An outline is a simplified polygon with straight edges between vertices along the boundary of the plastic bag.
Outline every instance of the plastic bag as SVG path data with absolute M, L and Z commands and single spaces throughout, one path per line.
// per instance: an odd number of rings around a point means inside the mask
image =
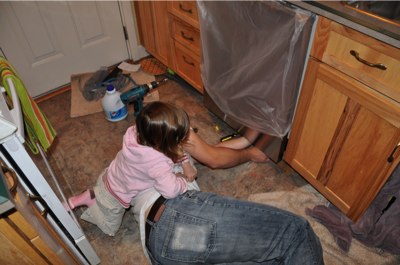
M 124 88 L 131 80 L 135 84 L 133 80 L 128 76 L 123 75 L 120 71 L 116 76 L 111 78 L 106 78 L 110 73 L 107 67 L 102 67 L 92 75 L 90 79 L 87 80 L 85 84 L 81 89 L 82 95 L 87 101 L 98 100 L 104 96 L 106 92 L 107 85 L 111 84 L 118 90 Z
M 313 23 L 316 17 L 312 13 L 284 3 L 275 1 L 197 1 L 200 25 L 202 52 L 202 78 L 206 91 L 222 111 L 243 125 L 264 133 L 281 138 L 287 134 L 290 129 L 304 67 Z

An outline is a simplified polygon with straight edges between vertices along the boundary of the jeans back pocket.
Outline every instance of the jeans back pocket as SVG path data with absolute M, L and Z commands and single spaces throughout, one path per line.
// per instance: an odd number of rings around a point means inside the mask
M 216 222 L 184 214 L 178 212 L 174 212 L 171 217 L 167 234 L 162 250 L 161 256 L 166 259 L 184 262 L 204 262 L 207 258 L 214 247 L 216 234 Z

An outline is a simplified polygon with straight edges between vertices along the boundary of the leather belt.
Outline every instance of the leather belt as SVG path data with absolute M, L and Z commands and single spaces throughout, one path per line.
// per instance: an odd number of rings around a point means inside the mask
M 164 203 L 165 203 L 166 199 L 162 196 L 160 196 L 154 203 L 150 210 L 150 211 L 146 219 L 152 223 L 154 223 L 158 222 L 162 214 L 166 207 Z M 148 240 L 151 228 L 151 226 L 147 221 L 145 224 L 145 241 L 146 247 L 148 244 Z

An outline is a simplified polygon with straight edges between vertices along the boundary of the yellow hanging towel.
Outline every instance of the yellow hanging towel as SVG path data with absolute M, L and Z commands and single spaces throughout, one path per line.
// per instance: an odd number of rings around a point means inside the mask
M 14 84 L 20 103 L 23 115 L 25 130 L 25 142 L 34 154 L 38 154 L 39 151 L 36 143 L 39 143 L 45 152 L 51 146 L 56 136 L 56 132 L 48 120 L 31 97 L 26 89 L 24 84 L 13 67 L 9 63 L 5 58 L 0 56 L 0 74 L 2 85 L 6 90 L 9 97 L 11 97 L 10 87 L 6 81 L 7 78 L 11 78 Z

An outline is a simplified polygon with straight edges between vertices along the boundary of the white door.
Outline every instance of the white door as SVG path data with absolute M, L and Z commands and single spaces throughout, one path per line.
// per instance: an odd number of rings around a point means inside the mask
M 31 96 L 35 97 L 41 95 L 70 82 L 70 75 L 74 74 L 98 70 L 101 66 L 109 66 L 129 58 L 127 44 L 125 40 L 118 1 L 0 1 L 0 48 L 9 61 L 17 71 L 24 82 Z

